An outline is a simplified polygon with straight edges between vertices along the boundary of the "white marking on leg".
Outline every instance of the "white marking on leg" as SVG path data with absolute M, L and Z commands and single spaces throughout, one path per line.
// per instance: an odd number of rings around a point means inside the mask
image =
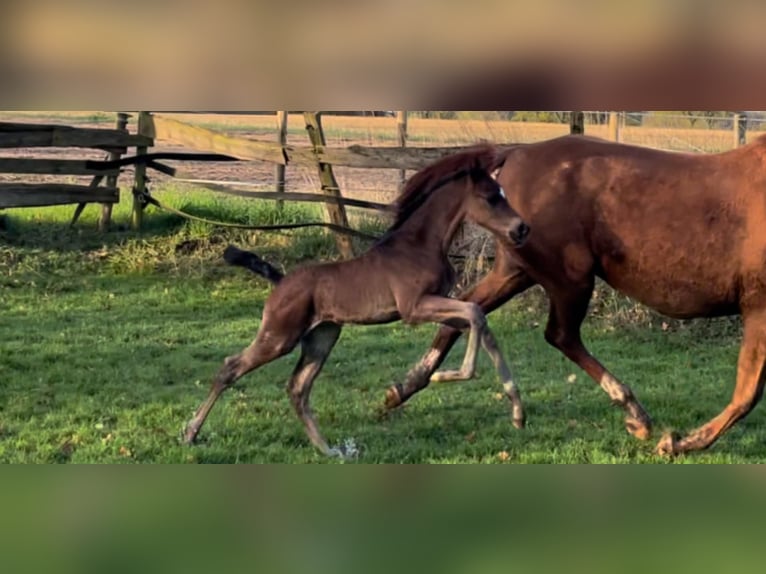
M 503 384 L 503 388 L 507 396 L 511 397 L 517 392 L 517 388 L 516 384 L 512 381 L 508 381 L 504 383 Z
M 438 359 L 441 353 L 438 349 L 431 348 L 426 354 L 422 362 L 423 365 L 433 365 Z
M 617 380 L 617 379 L 607 372 L 602 377 L 599 383 L 601 387 L 605 390 L 612 400 L 622 405 L 624 405 L 627 401 L 627 396 L 624 385 Z

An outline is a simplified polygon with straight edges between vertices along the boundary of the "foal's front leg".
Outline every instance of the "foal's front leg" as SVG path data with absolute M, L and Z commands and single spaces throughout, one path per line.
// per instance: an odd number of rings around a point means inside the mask
M 504 391 L 512 406 L 512 417 L 513 425 L 517 428 L 524 428 L 526 421 L 526 417 L 522 407 L 519 390 L 514 381 L 509 367 L 500 350 L 495 337 L 486 322 L 480 336 L 483 348 L 492 361 L 503 385 Z M 475 375 L 475 365 L 478 352 L 477 342 L 472 340 L 474 336 L 474 331 L 470 330 L 467 348 L 463 363 L 460 369 L 455 371 L 442 371 L 434 373 L 430 378 L 430 382 L 450 382 L 471 380 Z
M 460 370 L 442 373 L 446 377 L 431 380 L 467 380 L 474 376 L 477 356 L 480 342 L 493 362 L 503 385 L 505 393 L 511 404 L 513 416 L 513 424 L 518 428 L 523 428 L 525 424 L 525 416 L 519 390 L 513 380 L 509 369 L 492 333 L 487 326 L 485 315 L 476 304 L 443 297 L 428 296 L 421 298 L 409 314 L 403 314 L 403 319 L 409 322 L 419 322 L 430 321 L 445 324 L 458 329 L 469 328 L 469 335 L 465 358 Z

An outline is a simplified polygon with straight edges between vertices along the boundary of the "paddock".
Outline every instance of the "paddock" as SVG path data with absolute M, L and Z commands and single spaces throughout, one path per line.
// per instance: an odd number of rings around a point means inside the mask
M 233 223 L 241 227 L 225 227 L 194 220 L 149 205 L 143 211 L 139 229 L 134 229 L 134 171 L 118 175 L 119 202 L 113 202 L 108 232 L 99 229 L 102 197 L 91 196 L 74 227 L 70 224 L 82 196 L 65 205 L 6 208 L 0 234 L 0 462 L 145 463 L 326 462 L 309 447 L 283 388 L 296 359 L 289 356 L 246 379 L 221 401 L 198 445 L 186 448 L 179 443 L 181 429 L 204 395 L 222 358 L 241 349 L 255 334 L 268 284 L 222 262 L 220 254 L 229 242 L 250 248 L 285 270 L 308 260 L 339 258 L 336 235 L 317 227 L 264 233 L 249 226 L 329 221 L 324 204 L 227 195 L 149 170 L 149 192 L 167 207 L 208 220 Z M 391 416 L 379 417 L 386 387 L 401 379 L 430 343 L 434 328 L 397 325 L 347 328 L 313 395 L 313 408 L 331 443 L 354 445 L 359 463 L 659 463 L 653 443 L 641 443 L 624 433 L 621 413 L 609 407 L 601 391 L 542 340 L 545 300 L 534 290 L 489 317 L 490 324 L 501 344 L 523 394 L 529 421 L 523 432 L 512 428 L 490 364 L 480 358 L 478 378 L 472 382 L 434 387 Z M 671 322 L 602 288 L 583 333 L 591 348 L 634 388 L 655 420 L 657 435 L 666 428 L 689 429 L 718 412 L 730 395 L 741 328 L 737 320 Z M 707 463 L 766 462 L 766 417 L 761 406 L 723 437 L 712 450 L 674 461 Z M 240 162 L 209 164 L 220 177 L 201 177 L 207 167 L 186 162 L 179 165 L 193 179 L 230 181 L 231 169 L 244 169 Z M 301 168 L 288 162 L 288 193 L 312 193 L 289 183 L 317 173 L 305 186 L 321 190 L 316 162 Z M 349 206 L 350 228 L 372 235 L 382 233 L 386 220 L 356 215 Z M 375 202 L 353 193 L 353 180 L 336 175 L 345 198 Z M 166 145 L 151 151 L 219 152 Z M 265 178 L 273 179 L 274 163 L 258 168 Z M 450 354 L 449 365 L 458 365 L 463 345 Z M 350 237 L 354 250 L 368 244 L 363 237 Z M 107 149 L 92 151 L 95 162 L 106 159 Z M 390 177 L 396 186 L 399 167 L 389 167 Z M 85 174 L 85 185 L 98 174 Z

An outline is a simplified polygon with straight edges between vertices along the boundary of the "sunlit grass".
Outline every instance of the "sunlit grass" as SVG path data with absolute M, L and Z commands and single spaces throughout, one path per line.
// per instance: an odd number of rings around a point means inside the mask
M 88 208 L 76 229 L 66 227 L 73 208 L 9 210 L 0 239 L 0 462 L 325 462 L 312 449 L 283 389 L 296 359 L 295 353 L 247 377 L 218 404 L 201 435 L 201 444 L 188 449 L 177 442 L 181 428 L 207 393 L 208 384 L 225 357 L 248 345 L 256 333 L 269 285 L 241 270 L 225 266 L 219 256 L 229 242 L 251 248 L 285 270 L 302 262 L 335 257 L 334 239 L 318 229 L 277 235 L 214 228 L 150 211 L 143 233 L 127 230 L 128 202 L 115 208 L 115 231 L 105 235 L 95 232 L 96 207 Z M 387 386 L 398 381 L 428 347 L 434 331 L 432 326 L 347 327 L 316 386 L 312 403 L 330 443 L 354 440 L 361 462 L 509 463 L 601 463 L 664 462 L 653 454 L 654 442 L 639 443 L 624 432 L 621 414 L 595 384 L 543 341 L 544 303 L 532 292 L 493 314 L 490 321 L 514 371 L 528 409 L 529 425 L 525 431 L 513 430 L 497 383 L 484 357 L 476 382 L 431 387 L 390 418 L 380 419 L 377 413 Z M 586 324 L 585 337 L 593 352 L 630 385 L 655 419 L 657 434 L 668 427 L 688 431 L 716 415 L 727 402 L 733 386 L 738 339 L 737 325 L 724 324 L 706 331 L 708 323 L 667 327 L 649 317 L 634 322 L 617 300 L 597 301 L 594 315 Z M 280 215 L 269 202 L 220 200 L 211 194 L 171 188 L 155 192 L 169 204 L 219 219 L 260 222 L 321 217 L 314 206 L 291 207 Z M 677 462 L 766 462 L 766 421 L 761 407 L 730 431 L 711 451 L 681 459 Z M 457 365 L 463 346 L 458 346 L 448 362 Z

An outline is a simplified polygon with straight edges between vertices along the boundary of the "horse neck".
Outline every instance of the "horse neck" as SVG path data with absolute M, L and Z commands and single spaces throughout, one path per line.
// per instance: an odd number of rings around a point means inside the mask
M 414 238 L 420 247 L 427 249 L 434 246 L 439 246 L 440 252 L 446 254 L 458 229 L 465 217 L 464 201 L 465 195 L 464 189 L 465 179 L 459 179 L 444 185 L 433 193 L 424 203 L 399 229 L 399 233 Z

